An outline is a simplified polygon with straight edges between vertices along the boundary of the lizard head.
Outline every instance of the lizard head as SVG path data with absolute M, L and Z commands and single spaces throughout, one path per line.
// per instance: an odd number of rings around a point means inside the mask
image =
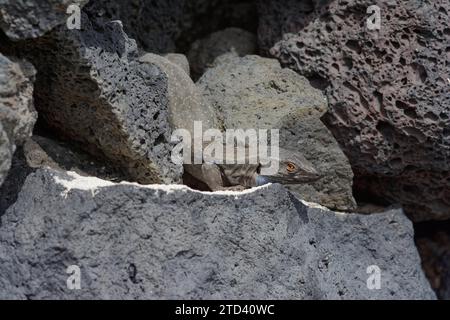
M 281 148 L 280 147 L 279 156 L 277 157 L 270 156 L 270 161 L 278 161 L 278 172 L 264 175 L 263 166 L 258 169 L 258 174 L 256 178 L 256 182 L 257 186 L 269 183 L 292 184 L 297 184 L 316 181 L 316 180 L 320 179 L 320 175 L 313 166 L 302 154 L 297 151 Z

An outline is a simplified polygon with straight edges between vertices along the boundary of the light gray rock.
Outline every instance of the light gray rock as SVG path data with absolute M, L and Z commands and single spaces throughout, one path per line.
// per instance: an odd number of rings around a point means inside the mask
M 188 75 L 190 75 L 190 67 L 189 62 L 187 58 L 184 54 L 174 53 L 170 53 L 163 55 L 163 57 L 182 68 L 186 73 Z
M 247 56 L 243 58 L 231 57 L 226 61 L 207 71 L 197 84 L 209 102 L 217 111 L 220 120 L 226 129 L 280 129 L 280 146 L 301 151 L 307 159 L 311 161 L 322 176 L 320 180 L 311 184 L 297 185 L 289 188 L 308 201 L 316 202 L 331 208 L 342 210 L 350 210 L 356 205 L 352 195 L 352 182 L 353 174 L 347 159 L 340 149 L 336 141 L 320 119 L 327 109 L 327 101 L 320 91 L 311 87 L 308 81 L 291 70 L 281 68 L 277 60 L 264 58 L 256 56 Z
M 107 181 L 48 170 L 39 170 L 28 177 L 17 201 L 2 218 L 0 237 L 0 298 L 17 299 L 167 299 L 434 299 L 435 296 L 420 267 L 420 260 L 414 245 L 412 224 L 399 209 L 375 215 L 341 214 L 296 200 L 282 185 L 271 185 L 242 193 L 208 193 L 193 191 L 184 186 L 142 186 L 134 184 L 115 184 Z M 77 264 L 81 271 L 81 290 L 68 290 L 66 268 Z M 367 267 L 377 265 L 381 271 L 381 289 L 372 291 L 367 288 Z
M 203 133 L 208 129 L 223 129 L 220 125 L 214 109 L 207 103 L 197 87 L 187 73 L 183 70 L 181 66 L 176 64 L 161 56 L 149 53 L 142 56 L 140 61 L 157 65 L 167 76 L 168 82 L 168 103 L 170 123 L 173 129 L 181 129 L 188 130 L 192 139 L 194 136 L 194 122 L 197 121 L 201 123 Z M 199 184 L 197 180 L 192 178 L 189 174 L 183 174 L 183 183 L 197 189 L 203 189 L 202 184 Z
M 106 158 L 111 165 L 121 168 L 128 176 L 127 180 L 143 183 L 177 183 L 181 181 L 182 167 L 174 164 L 170 157 L 173 146 L 170 141 L 171 131 L 168 114 L 167 77 L 155 64 L 139 62 L 136 42 L 125 35 L 120 21 L 115 21 L 104 24 L 93 23 L 83 14 L 83 30 L 69 30 L 60 26 L 37 40 L 31 51 L 26 53 L 39 69 L 36 85 L 36 106 L 43 120 L 60 135 L 83 146 L 86 151 L 99 158 Z
M 37 1 L 33 0 L 0 0 L 0 27 L 12 40 L 21 40 L 31 38 L 38 38 L 58 25 L 65 23 L 69 16 L 66 12 L 69 5 L 77 5 L 80 9 L 90 0 L 41 0 Z
M 168 82 L 168 99 L 169 117 L 170 123 L 173 129 L 185 129 L 190 131 L 193 138 L 194 121 L 200 121 L 204 129 L 213 128 L 218 128 L 218 120 L 213 108 L 207 103 L 197 87 L 187 73 L 178 65 L 159 55 L 148 53 L 139 58 L 140 61 L 158 66 L 167 76 Z
M 206 69 L 214 66 L 215 65 L 214 61 L 219 57 L 225 54 L 231 54 L 234 56 L 243 56 L 257 53 L 257 43 L 256 36 L 248 31 L 237 28 L 228 28 L 223 30 L 215 32 L 202 39 L 196 41 L 192 44 L 188 54 L 188 58 L 194 78 L 198 78 L 204 73 Z
M 33 83 L 35 75 L 35 70 L 31 64 L 24 61 L 14 62 L 0 53 L 0 185 L 2 184 L 10 166 L 12 157 L 17 145 L 22 145 L 31 134 L 37 118 L 37 114 L 33 105 Z

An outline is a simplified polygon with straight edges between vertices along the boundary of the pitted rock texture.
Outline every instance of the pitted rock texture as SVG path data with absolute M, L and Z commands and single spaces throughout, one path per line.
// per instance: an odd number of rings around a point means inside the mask
M 33 105 L 33 83 L 35 75 L 35 69 L 31 64 L 25 61 L 21 61 L 15 62 L 8 58 L 0 54 L 0 185 L 2 184 L 11 164 L 11 160 L 17 145 L 22 145 L 31 134 L 37 118 L 37 115 Z
M 358 0 L 354 1 L 333 1 L 316 12 L 314 17 L 294 34 L 288 34 L 271 49 L 271 54 L 287 66 L 306 76 L 318 86 L 326 89 L 329 102 L 329 111 L 324 118 L 326 123 L 348 156 L 357 177 L 356 188 L 388 200 L 402 203 L 414 219 L 418 220 L 450 218 L 450 57 L 450 3 L 445 0 L 426 2 L 414 0 L 402 1 L 380 1 Z M 370 15 L 366 13 L 367 8 L 377 3 L 381 9 L 381 30 L 368 30 L 366 20 Z
M 307 159 L 311 161 L 322 177 L 319 181 L 309 184 L 290 186 L 289 188 L 305 200 L 319 203 L 330 208 L 345 210 L 354 209 L 355 203 L 352 194 L 352 184 L 353 174 L 349 163 L 336 141 L 320 119 L 326 111 L 326 99 L 320 91 L 312 87 L 305 78 L 286 68 L 282 68 L 277 60 L 264 58 L 256 56 L 247 56 L 242 58 L 236 57 L 231 57 L 205 73 L 197 83 L 207 99 L 217 111 L 219 118 L 225 129 L 253 129 L 257 131 L 261 129 L 278 129 L 280 134 L 280 146 L 302 152 Z
M 126 33 L 137 41 L 140 46 L 148 52 L 157 53 L 163 53 L 187 51 L 193 41 L 210 33 L 224 28 L 229 25 L 251 30 L 255 29 L 257 20 L 255 6 L 252 0 L 154 0 L 128 1 L 91 0 L 85 9 L 92 17 L 96 16 L 102 19 L 118 19 L 123 22 Z
M 0 237 L 0 298 L 6 299 L 287 299 L 434 299 L 435 295 L 420 268 L 420 260 L 414 245 L 412 224 L 399 209 L 375 215 L 340 214 L 300 202 L 281 185 L 272 185 L 241 193 L 205 193 L 193 191 L 183 186 L 142 186 L 134 184 L 117 184 L 94 178 L 89 178 L 47 170 L 39 170 L 28 177 L 17 201 L 2 218 Z M 68 290 L 66 268 L 71 265 L 79 266 L 81 273 L 81 290 Z M 367 266 L 377 265 L 382 271 L 380 290 L 367 289 Z
M 89 0 L 4 0 L 0 0 L 0 28 L 13 40 L 20 40 L 39 37 L 51 30 L 55 27 L 66 22 L 70 15 L 66 13 L 69 5 L 76 5 L 81 9 Z
M 243 56 L 257 53 L 257 45 L 256 36 L 248 31 L 237 28 L 228 28 L 223 30 L 215 32 L 202 39 L 195 41 L 191 46 L 188 57 L 194 79 L 198 79 L 203 74 L 207 68 L 213 67 L 215 59 L 222 55 L 230 53 L 236 56 Z
M 120 21 L 110 22 L 104 25 L 92 23 L 83 15 L 83 30 L 67 30 L 62 27 L 35 41 L 33 49 L 26 53 L 40 67 L 36 84 L 36 107 L 47 124 L 65 138 L 81 144 L 86 150 L 99 158 L 106 158 L 111 165 L 122 168 L 129 180 L 144 183 L 177 183 L 181 181 L 182 167 L 174 165 L 170 158 L 172 147 L 170 140 L 171 128 L 168 117 L 167 77 L 156 65 L 139 61 L 136 43 L 124 33 Z

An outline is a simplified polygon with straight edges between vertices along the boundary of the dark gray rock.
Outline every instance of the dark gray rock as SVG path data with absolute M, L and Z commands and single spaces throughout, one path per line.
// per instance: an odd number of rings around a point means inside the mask
M 24 53 L 38 65 L 39 71 L 36 83 L 36 106 L 46 124 L 67 139 L 79 143 L 89 152 L 95 156 L 108 159 L 111 165 L 121 168 L 128 176 L 128 180 L 144 183 L 176 183 L 181 181 L 182 168 L 173 164 L 170 158 L 172 147 L 170 141 L 171 129 L 168 117 L 167 77 L 156 65 L 139 61 L 136 42 L 125 35 L 120 21 L 115 21 L 104 24 L 92 23 L 83 13 L 82 30 L 68 30 L 61 26 L 35 41 L 29 52 Z
M 243 56 L 257 53 L 257 45 L 256 36 L 248 31 L 237 28 L 228 28 L 223 30 L 215 32 L 202 39 L 197 40 L 192 44 L 188 54 L 188 58 L 194 79 L 197 79 L 204 73 L 207 68 L 214 67 L 214 61 L 219 57 L 225 54 L 231 54 L 234 56 Z
M 204 129 L 213 128 L 218 128 L 218 120 L 213 108 L 208 104 L 198 88 L 182 67 L 159 55 L 149 53 L 138 58 L 142 62 L 157 66 L 166 74 L 168 81 L 168 89 L 167 93 L 169 114 L 169 121 L 172 129 L 185 129 L 189 131 L 192 137 L 194 136 L 194 121 L 201 121 Z
M 68 171 L 72 171 L 83 176 L 93 176 L 112 181 L 123 181 L 127 177 L 117 168 L 111 167 L 107 161 L 102 161 L 93 157 L 85 152 L 76 145 L 50 138 L 34 135 L 21 146 L 17 150 L 11 160 L 11 167 L 3 183 L 0 187 L 0 216 L 15 202 L 25 180 L 30 173 L 40 168 L 49 168 L 63 172 Z
M 356 0 L 352 1 L 332 1 L 316 10 L 308 20 L 297 26 L 296 33 L 287 34 L 271 50 L 271 54 L 287 66 L 307 77 L 317 86 L 326 89 L 330 108 L 324 120 L 349 158 L 356 176 L 355 184 L 357 189 L 389 201 L 402 203 L 406 211 L 417 221 L 431 219 L 448 219 L 450 215 L 450 103 L 449 77 L 450 71 L 450 30 L 450 3 L 446 0 L 425 2 L 418 0 L 388 1 Z M 366 13 L 367 8 L 375 3 L 381 8 L 381 30 L 368 30 L 365 21 L 371 15 Z M 286 6 L 284 14 L 292 16 L 297 13 Z M 282 6 L 279 1 L 270 1 L 275 5 Z
M 223 299 L 435 299 L 434 294 L 420 269 L 420 260 L 414 245 L 412 224 L 399 209 L 375 215 L 342 214 L 296 200 L 282 185 L 271 185 L 240 193 L 227 192 L 209 193 L 193 191 L 183 186 L 142 186 L 135 184 L 116 184 L 103 180 L 48 170 L 39 170 L 28 177 L 17 201 L 2 218 L 0 237 L 0 298 L 19 299 L 144 299 L 182 298 L 187 299 L 212 298 Z M 77 264 L 81 270 L 81 289 L 72 291 L 66 287 L 66 267 Z M 367 288 L 367 267 L 375 264 L 381 269 L 381 289 L 372 291 Z
M 12 157 L 17 146 L 21 146 L 31 134 L 37 118 L 37 115 L 33 105 L 33 83 L 35 75 L 35 69 L 30 63 L 23 61 L 14 62 L 0 53 L 0 185 L 2 184 L 11 164 Z
M 429 222 L 420 223 L 416 225 L 416 243 L 422 262 L 422 267 L 432 287 L 435 291 L 439 299 L 446 300 L 450 300 L 450 221 L 442 222 L 433 221 Z
M 277 60 L 264 58 L 256 56 L 247 56 L 242 58 L 236 57 L 229 57 L 213 68 L 209 69 L 197 83 L 207 99 L 217 112 L 224 128 L 229 129 L 280 129 L 280 146 L 294 150 L 301 151 L 309 161 L 311 161 L 322 177 L 316 182 L 309 184 L 290 186 L 289 188 L 305 200 L 319 203 L 330 208 L 341 210 L 349 210 L 355 208 L 355 202 L 352 195 L 352 183 L 353 175 L 349 162 L 339 147 L 332 135 L 320 119 L 327 109 L 326 99 L 320 91 L 312 87 L 306 79 L 287 68 L 282 68 Z
M 51 30 L 58 25 L 65 23 L 69 16 L 66 12 L 69 5 L 78 5 L 81 9 L 89 0 L 41 0 L 37 1 L 33 0 L 0 0 L 0 27 L 12 40 L 21 40 L 31 38 L 36 38 Z
M 315 16 L 315 12 L 333 0 L 310 0 L 306 1 L 292 0 L 285 0 L 281 1 L 275 0 L 257 0 L 258 20 L 258 42 L 259 48 L 263 54 L 269 54 L 270 49 L 279 41 L 282 40 L 283 35 L 289 33 L 296 33 L 308 24 Z
M 186 52 L 192 42 L 212 32 L 231 26 L 239 27 L 250 30 L 256 29 L 257 20 L 255 6 L 252 0 L 243 1 L 239 0 L 143 0 L 138 2 L 129 1 L 91 0 L 84 10 L 92 16 L 109 19 L 118 19 L 123 21 L 126 33 L 136 40 L 145 51 L 155 53 Z
M 111 167 L 105 159 L 97 159 L 86 153 L 78 146 L 46 137 L 34 135 L 23 144 L 23 154 L 26 160 L 27 164 L 30 168 L 42 168 L 46 167 L 60 171 L 72 171 L 83 176 L 92 176 L 113 181 L 121 181 L 125 180 L 125 176 L 121 173 L 119 168 Z
M 5 213 L 8 208 L 16 202 L 19 193 L 28 175 L 35 171 L 36 169 L 29 166 L 23 152 L 23 147 L 19 146 L 9 162 L 10 164 L 9 170 L 4 178 L 4 182 L 0 187 L 0 217 Z
M 183 63 L 176 64 L 161 56 L 154 54 L 148 53 L 140 57 L 140 61 L 157 65 L 167 75 L 168 81 L 168 103 L 170 124 L 173 129 L 181 129 L 189 131 L 191 137 L 194 137 L 194 121 L 201 122 L 203 133 L 208 129 L 222 129 L 219 123 L 217 115 L 212 107 L 206 100 L 190 77 L 183 68 Z M 195 179 L 190 179 L 190 175 L 185 172 L 183 179 L 183 183 L 197 189 L 204 190 L 204 187 Z

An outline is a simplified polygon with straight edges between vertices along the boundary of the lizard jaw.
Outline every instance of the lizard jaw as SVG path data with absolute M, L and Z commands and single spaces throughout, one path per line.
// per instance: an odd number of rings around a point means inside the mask
M 313 170 L 313 171 L 306 173 L 305 172 L 302 176 L 292 177 L 287 177 L 269 176 L 257 175 L 255 180 L 256 184 L 256 186 L 261 186 L 265 184 L 271 183 L 290 184 L 299 184 L 313 182 L 321 178 L 317 171 Z

